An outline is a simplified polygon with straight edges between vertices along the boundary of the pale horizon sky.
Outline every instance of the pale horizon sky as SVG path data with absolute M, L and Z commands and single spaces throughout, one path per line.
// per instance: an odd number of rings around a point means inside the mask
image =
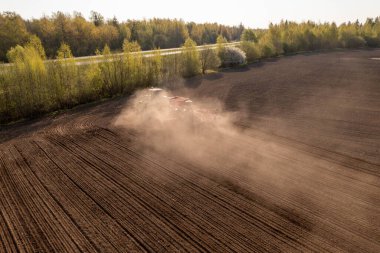
M 310 20 L 317 22 L 336 22 L 337 24 L 358 19 L 362 22 L 368 17 L 374 18 L 380 15 L 380 0 L 364 0 L 360 1 L 348 0 L 320 0 L 316 1 L 306 0 L 290 0 L 286 1 L 274 0 L 259 1 L 253 0 L 222 1 L 206 0 L 181 1 L 169 0 L 154 1 L 154 0 L 129 1 L 117 0 L 60 0 L 0 0 L 0 11 L 13 11 L 28 19 L 33 18 L 39 18 L 44 15 L 50 15 L 54 12 L 60 11 L 71 14 L 75 11 L 81 12 L 86 19 L 89 18 L 91 10 L 99 12 L 107 19 L 116 16 L 120 22 L 129 19 L 172 18 L 182 19 L 187 22 L 193 21 L 198 23 L 209 22 L 215 22 L 228 25 L 238 25 L 241 23 L 246 26 L 254 28 L 266 28 L 270 22 L 277 23 L 283 20 L 290 20 L 299 22 Z

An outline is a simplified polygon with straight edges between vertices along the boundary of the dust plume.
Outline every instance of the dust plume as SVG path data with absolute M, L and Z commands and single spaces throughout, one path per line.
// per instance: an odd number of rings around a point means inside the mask
M 223 104 L 215 98 L 209 98 L 188 100 L 182 97 L 176 97 L 169 91 L 161 91 L 156 94 L 149 90 L 143 90 L 136 93 L 115 121 L 116 126 L 129 131 L 137 132 L 138 137 L 136 141 L 143 153 L 152 150 L 166 158 L 189 166 L 194 170 L 236 190 L 241 187 L 252 193 L 251 184 L 259 184 L 264 188 L 269 188 L 279 194 L 290 195 L 295 191 L 300 191 L 291 185 L 287 185 L 288 181 L 280 170 L 291 167 L 291 161 L 282 157 L 295 155 L 284 146 L 279 146 L 276 141 L 253 130 L 249 125 L 242 126 L 240 119 L 245 117 L 242 112 L 230 112 L 224 109 Z M 177 101 L 184 102 L 178 106 Z
M 234 125 L 234 121 L 237 115 L 225 111 L 221 103 L 217 100 L 197 101 L 182 97 L 176 97 L 168 91 L 160 91 L 159 94 L 153 94 L 148 90 L 144 90 L 137 92 L 126 108 L 115 121 L 116 126 L 138 131 L 141 144 L 159 151 L 178 156 L 192 162 L 207 166 L 211 165 L 211 161 L 218 157 L 218 162 L 224 162 L 219 159 L 231 162 L 231 157 L 234 147 L 230 145 L 230 140 L 239 137 L 243 131 Z

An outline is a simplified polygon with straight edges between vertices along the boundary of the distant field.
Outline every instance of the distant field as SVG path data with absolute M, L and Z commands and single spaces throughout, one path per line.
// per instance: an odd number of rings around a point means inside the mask
M 4 128 L 0 133 L 0 252 L 180 252 L 380 252 L 380 61 L 380 50 L 356 50 L 328 53 L 308 53 L 264 61 L 242 68 L 185 80 L 172 92 L 177 95 L 188 96 L 197 104 L 218 100 L 233 120 L 228 133 L 220 132 L 221 126 L 217 125 L 197 143 L 200 132 L 190 132 L 194 139 L 178 135 L 177 131 L 169 131 L 157 146 L 151 146 L 156 136 L 146 136 L 143 132 L 132 129 L 127 119 L 122 127 L 113 124 L 128 106 L 129 98 L 121 98 L 91 106 L 84 106 L 60 115 Z

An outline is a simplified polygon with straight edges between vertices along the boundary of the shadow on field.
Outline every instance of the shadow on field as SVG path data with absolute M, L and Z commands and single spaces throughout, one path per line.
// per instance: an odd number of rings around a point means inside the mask
M 310 232 L 315 225 L 313 222 L 304 215 L 291 208 L 287 206 L 281 205 L 277 203 L 274 203 L 266 199 L 252 191 L 247 190 L 245 187 L 240 186 L 235 182 L 227 178 L 219 177 L 221 178 L 216 178 L 221 184 L 230 190 L 239 194 L 245 198 L 256 203 L 261 206 L 262 206 L 288 220 L 295 225 L 301 227 L 306 230 Z M 298 197 L 306 204 L 316 207 L 314 203 L 313 203 L 305 197 L 305 194 L 294 192 L 296 197 Z M 215 178 L 215 174 L 210 175 Z
M 198 76 L 188 79 L 184 79 L 184 85 L 186 88 L 195 89 L 199 87 L 202 83 L 203 79 L 203 76 Z
M 39 130 L 40 129 L 50 126 L 52 124 L 53 120 L 52 118 L 47 118 L 44 120 L 38 119 L 34 119 L 30 120 L 17 122 L 13 124 L 5 125 L 1 125 L 0 128 L 0 144 L 13 139 L 16 138 L 20 137 L 29 133 L 32 133 Z
M 108 125 L 111 120 L 111 118 L 120 113 L 124 105 L 128 99 L 128 97 L 113 98 L 112 101 L 107 100 L 103 101 L 98 101 L 80 105 L 70 109 L 58 111 L 33 119 L 28 119 L 12 124 L 0 126 L 0 144 L 16 138 L 27 137 L 31 135 L 36 135 L 36 133 L 47 133 L 51 130 L 60 125 L 72 126 L 73 129 L 83 121 L 86 116 L 89 117 L 96 115 L 97 119 L 95 123 L 93 120 L 85 121 L 87 125 L 93 125 L 97 124 L 101 126 Z
M 211 73 L 204 76 L 203 78 L 207 80 L 217 80 L 223 78 L 224 74 L 223 76 L 223 73 L 217 72 L 215 73 Z
M 250 70 L 251 69 L 249 65 L 244 65 L 246 66 L 242 66 L 233 68 L 228 68 L 221 70 L 226 73 L 237 72 L 246 72 Z

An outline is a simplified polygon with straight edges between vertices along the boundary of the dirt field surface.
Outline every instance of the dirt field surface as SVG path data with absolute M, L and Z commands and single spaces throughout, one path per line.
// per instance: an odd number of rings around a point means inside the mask
M 291 56 L 252 65 L 244 69 L 226 71 L 182 82 L 184 88 L 178 87 L 174 93 L 188 96 L 196 103 L 218 100 L 222 104 L 224 114 L 235 115 L 226 129 L 213 125 L 214 133 L 210 129 L 200 137 L 196 131 L 185 137 L 174 131 L 166 132 L 163 139 L 129 127 L 128 117 L 115 124 L 128 106 L 128 99 L 118 99 L 75 109 L 61 115 L 3 128 L 0 135 L 0 252 L 242 252 L 380 252 L 380 61 L 373 60 L 380 57 L 380 50 L 361 50 Z

